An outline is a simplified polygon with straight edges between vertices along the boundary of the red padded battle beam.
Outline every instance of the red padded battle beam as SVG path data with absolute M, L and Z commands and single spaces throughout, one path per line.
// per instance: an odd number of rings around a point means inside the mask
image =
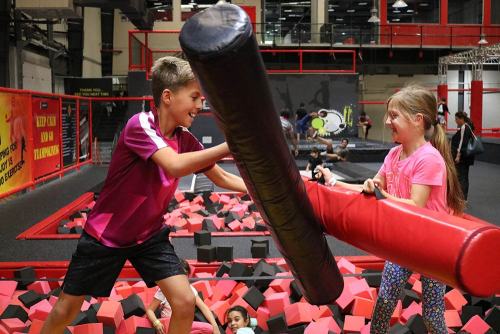
M 477 296 L 488 296 L 500 292 L 500 228 L 468 215 L 465 219 L 389 200 L 376 200 L 374 196 L 365 195 L 337 187 L 325 187 L 315 182 L 305 181 L 308 195 L 318 220 L 322 222 L 326 233 L 363 250 L 470 293 Z

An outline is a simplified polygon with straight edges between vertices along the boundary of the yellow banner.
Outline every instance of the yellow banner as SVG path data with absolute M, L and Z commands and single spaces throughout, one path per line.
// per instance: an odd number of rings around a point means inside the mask
M 32 130 L 30 112 L 31 109 L 29 96 L 20 94 L 12 93 L 0 92 L 0 195 L 26 184 L 32 180 L 31 169 L 32 142 L 31 137 Z

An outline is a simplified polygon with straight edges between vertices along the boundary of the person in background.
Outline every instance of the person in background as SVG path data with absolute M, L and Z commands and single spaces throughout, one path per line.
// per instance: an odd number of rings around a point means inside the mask
M 368 115 L 367 116 L 366 112 L 362 111 L 358 119 L 358 127 L 361 127 L 363 132 L 364 140 L 367 140 L 368 135 L 369 131 L 372 126 L 372 121 Z
M 443 126 L 444 129 L 446 129 L 446 114 L 450 114 L 448 107 L 446 103 L 446 98 L 442 97 L 441 97 L 438 104 L 438 114 L 437 112 L 438 117 L 438 121 L 439 125 Z
M 469 187 L 469 172 L 470 166 L 474 164 L 474 156 L 468 156 L 466 152 L 467 145 L 473 136 L 473 125 L 466 113 L 462 111 L 455 113 L 455 121 L 458 127 L 458 129 L 451 139 L 451 150 L 462 191 L 464 195 L 464 199 L 467 200 Z
M 293 125 L 291 123 L 289 120 L 290 114 L 288 110 L 289 109 L 283 109 L 280 114 L 280 119 L 283 131 L 287 140 L 291 141 L 293 149 L 293 153 L 295 157 L 298 155 L 298 144 Z
M 146 314 L 158 334 L 165 334 L 166 332 L 164 326 L 156 316 L 155 311 L 160 307 L 160 314 L 161 318 L 170 318 L 172 314 L 172 310 L 170 305 L 160 288 L 158 289 L 151 303 L 146 309 Z M 202 334 L 221 334 L 213 314 L 209 308 L 199 296 L 195 288 L 191 284 L 190 286 L 196 300 L 195 304 L 209 323 L 194 321 L 192 325 L 191 333 Z M 183 268 L 188 276 L 189 277 L 191 273 L 190 266 L 186 261 L 182 259 L 181 262 Z
M 307 109 L 306 111 L 305 106 L 303 102 L 301 102 L 298 109 L 297 109 L 295 113 L 296 119 L 296 121 L 302 119 L 307 113 Z
M 232 334 L 254 334 L 253 330 L 250 326 L 251 319 L 247 311 L 244 307 L 238 305 L 230 308 L 227 312 L 227 319 L 228 327 Z
M 320 156 L 320 152 L 318 148 L 314 146 L 311 150 L 310 155 L 307 166 L 306 167 L 306 172 L 311 171 L 311 178 L 316 181 L 316 167 L 321 166 L 323 166 L 323 161 L 321 157 Z
M 349 151 L 347 148 L 349 141 L 347 138 L 342 138 L 340 144 L 334 147 L 333 146 L 333 141 L 319 136 L 314 137 L 318 142 L 327 146 L 326 151 L 321 153 L 321 156 L 324 156 L 328 162 L 332 162 L 347 161 Z

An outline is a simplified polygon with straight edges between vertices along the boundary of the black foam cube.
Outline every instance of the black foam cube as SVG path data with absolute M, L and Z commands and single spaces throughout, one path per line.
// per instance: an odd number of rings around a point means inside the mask
M 197 195 L 195 193 L 189 192 L 185 192 L 184 194 L 184 198 L 191 202 Z
M 124 314 L 124 318 L 126 319 L 134 315 L 140 317 L 144 315 L 145 313 L 145 307 L 141 298 L 136 294 L 133 294 L 128 297 L 127 298 L 120 301 Z
M 252 246 L 262 244 L 266 246 L 266 254 L 269 254 L 269 239 L 261 238 L 254 238 L 256 239 L 251 239 L 251 244 Z
M 210 214 L 211 213 L 207 211 L 209 210 L 203 209 L 201 209 L 195 212 L 197 213 L 204 217 L 208 217 Z
M 333 315 L 334 320 L 336 321 L 340 328 L 343 328 L 344 320 L 344 318 L 342 314 L 339 306 L 334 304 L 329 304 L 328 307 L 331 311 Z
M 484 319 L 489 326 L 496 331 L 500 331 L 500 306 L 497 306 L 492 309 Z
M 156 334 L 156 330 L 154 328 L 138 327 L 137 326 L 135 334 Z
M 76 234 L 82 234 L 83 230 L 83 227 L 81 226 L 75 226 L 70 229 L 70 231 L 71 233 Z
M 286 331 L 287 329 L 287 325 L 285 317 L 283 313 L 281 313 L 277 315 L 268 319 L 267 322 L 268 327 L 270 333 L 281 333 Z
M 36 279 L 36 275 L 34 270 L 33 267 L 25 267 L 14 271 L 14 277 L 17 282 L 18 280 L 18 289 L 23 290 L 27 289 L 27 286 L 33 283 Z
M 114 327 L 110 326 L 103 326 L 103 334 L 115 334 L 116 331 Z
M 22 306 L 18 305 L 8 305 L 0 316 L 0 319 L 3 319 L 16 318 L 22 321 L 22 322 L 26 322 L 28 319 L 28 315 L 24 308 Z
M 252 275 L 252 271 L 247 265 L 240 263 L 234 262 L 236 263 L 233 263 L 229 272 L 229 276 L 232 277 L 247 277 Z
M 255 227 L 255 231 L 268 231 L 267 225 L 265 223 L 257 222 L 256 221 Z
M 29 308 L 34 305 L 36 304 L 43 299 L 42 296 L 35 292 L 31 290 L 28 290 L 27 292 L 19 296 L 18 299 L 22 302 L 25 307 Z
M 251 254 L 252 258 L 266 258 L 268 253 L 267 250 L 267 248 L 265 244 L 256 244 L 251 246 Z
M 76 212 L 75 212 L 69 216 L 69 219 L 72 220 L 79 218 L 83 218 L 82 214 L 80 214 L 82 213 L 78 211 Z
M 225 274 L 230 272 L 232 265 L 229 263 L 223 262 L 221 265 L 218 269 L 215 276 L 217 277 L 221 277 Z
M 482 308 L 479 306 L 464 305 L 461 310 L 460 316 L 462 321 L 462 324 L 466 324 L 470 319 L 471 318 L 476 315 L 481 316 L 482 316 Z
M 474 306 L 480 306 L 482 309 L 484 314 L 488 309 L 490 309 L 492 306 L 493 297 L 478 297 L 472 296 L 471 299 L 471 305 Z
M 231 211 L 230 210 L 225 218 L 224 223 L 227 224 L 228 224 L 235 220 L 240 221 L 242 217 L 240 217 L 240 215 L 235 212 Z
M 404 289 L 403 288 L 402 295 L 402 302 L 403 308 L 406 308 L 411 305 L 412 301 L 413 302 L 419 303 L 420 299 L 417 293 L 412 290 Z
M 90 324 L 91 323 L 97 323 L 98 321 L 97 316 L 97 312 L 94 308 L 90 307 L 84 312 L 87 314 L 87 318 Z
M 367 269 L 362 271 L 362 275 L 365 279 L 370 287 L 376 287 L 376 288 L 380 287 L 381 282 L 382 272 L 377 270 Z
M 70 229 L 65 226 L 59 226 L 57 229 L 57 234 L 68 234 L 72 231 Z
M 255 287 L 251 286 L 243 296 L 243 298 L 255 311 L 261 305 L 265 298 L 263 294 Z
M 208 218 L 204 218 L 202 222 L 202 230 L 204 230 L 210 232 L 216 232 L 217 230 L 217 229 L 212 219 Z
M 399 323 L 394 324 L 389 330 L 389 334 L 412 334 L 412 333 L 409 328 L 404 325 L 403 325 Z
M 251 212 L 256 212 L 258 211 L 257 207 L 255 203 L 253 203 L 248 206 L 248 210 Z
M 198 246 L 211 245 L 211 234 L 209 231 L 203 230 L 198 231 L 194 232 L 194 244 Z
M 195 310 L 194 317 L 194 321 L 203 322 L 208 323 L 208 321 L 201 311 L 197 308 Z
M 216 247 L 217 261 L 223 262 L 221 261 L 232 261 L 233 259 L 233 246 L 218 246 Z
M 276 275 L 277 271 L 275 267 L 275 266 L 269 264 L 264 261 L 266 260 L 260 259 L 254 267 L 254 272 L 253 276 L 259 277 L 274 276 Z M 255 281 L 254 285 L 261 291 L 265 291 L 273 279 L 259 279 Z
M 410 329 L 412 333 L 417 334 L 425 334 L 427 333 L 427 329 L 423 320 L 423 317 L 419 314 L 413 314 L 408 320 L 406 324 L 406 326 Z
M 208 262 L 206 263 L 212 262 L 216 260 L 216 248 L 215 246 L 205 245 L 206 246 L 201 246 L 197 247 L 197 260 L 200 262 Z
M 289 328 L 288 329 L 285 333 L 288 334 L 302 334 L 304 333 L 307 326 L 306 324 L 303 324 Z
M 300 301 L 303 296 L 302 292 L 299 288 L 298 284 L 296 280 L 295 280 L 291 282 L 290 287 L 290 298 L 292 302 L 296 302 Z
M 241 196 L 241 200 L 244 201 L 250 201 L 252 200 L 249 194 L 243 194 L 245 195 Z
M 71 326 L 75 326 L 89 323 L 90 321 L 89 322 L 88 314 L 85 312 L 79 312 L 78 314 L 73 321 L 72 320 Z

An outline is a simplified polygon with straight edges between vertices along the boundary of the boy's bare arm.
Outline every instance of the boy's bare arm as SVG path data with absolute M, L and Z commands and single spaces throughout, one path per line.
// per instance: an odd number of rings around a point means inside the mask
M 246 193 L 247 189 L 241 177 L 235 175 L 225 171 L 219 166 L 215 165 L 214 167 L 204 173 L 211 181 L 219 187 L 234 191 Z
M 212 165 L 229 154 L 229 149 L 226 143 L 221 144 L 213 147 L 199 151 L 183 153 L 179 154 L 169 147 L 163 148 L 155 152 L 152 156 L 152 160 L 166 172 L 175 177 L 181 177 L 203 169 Z

